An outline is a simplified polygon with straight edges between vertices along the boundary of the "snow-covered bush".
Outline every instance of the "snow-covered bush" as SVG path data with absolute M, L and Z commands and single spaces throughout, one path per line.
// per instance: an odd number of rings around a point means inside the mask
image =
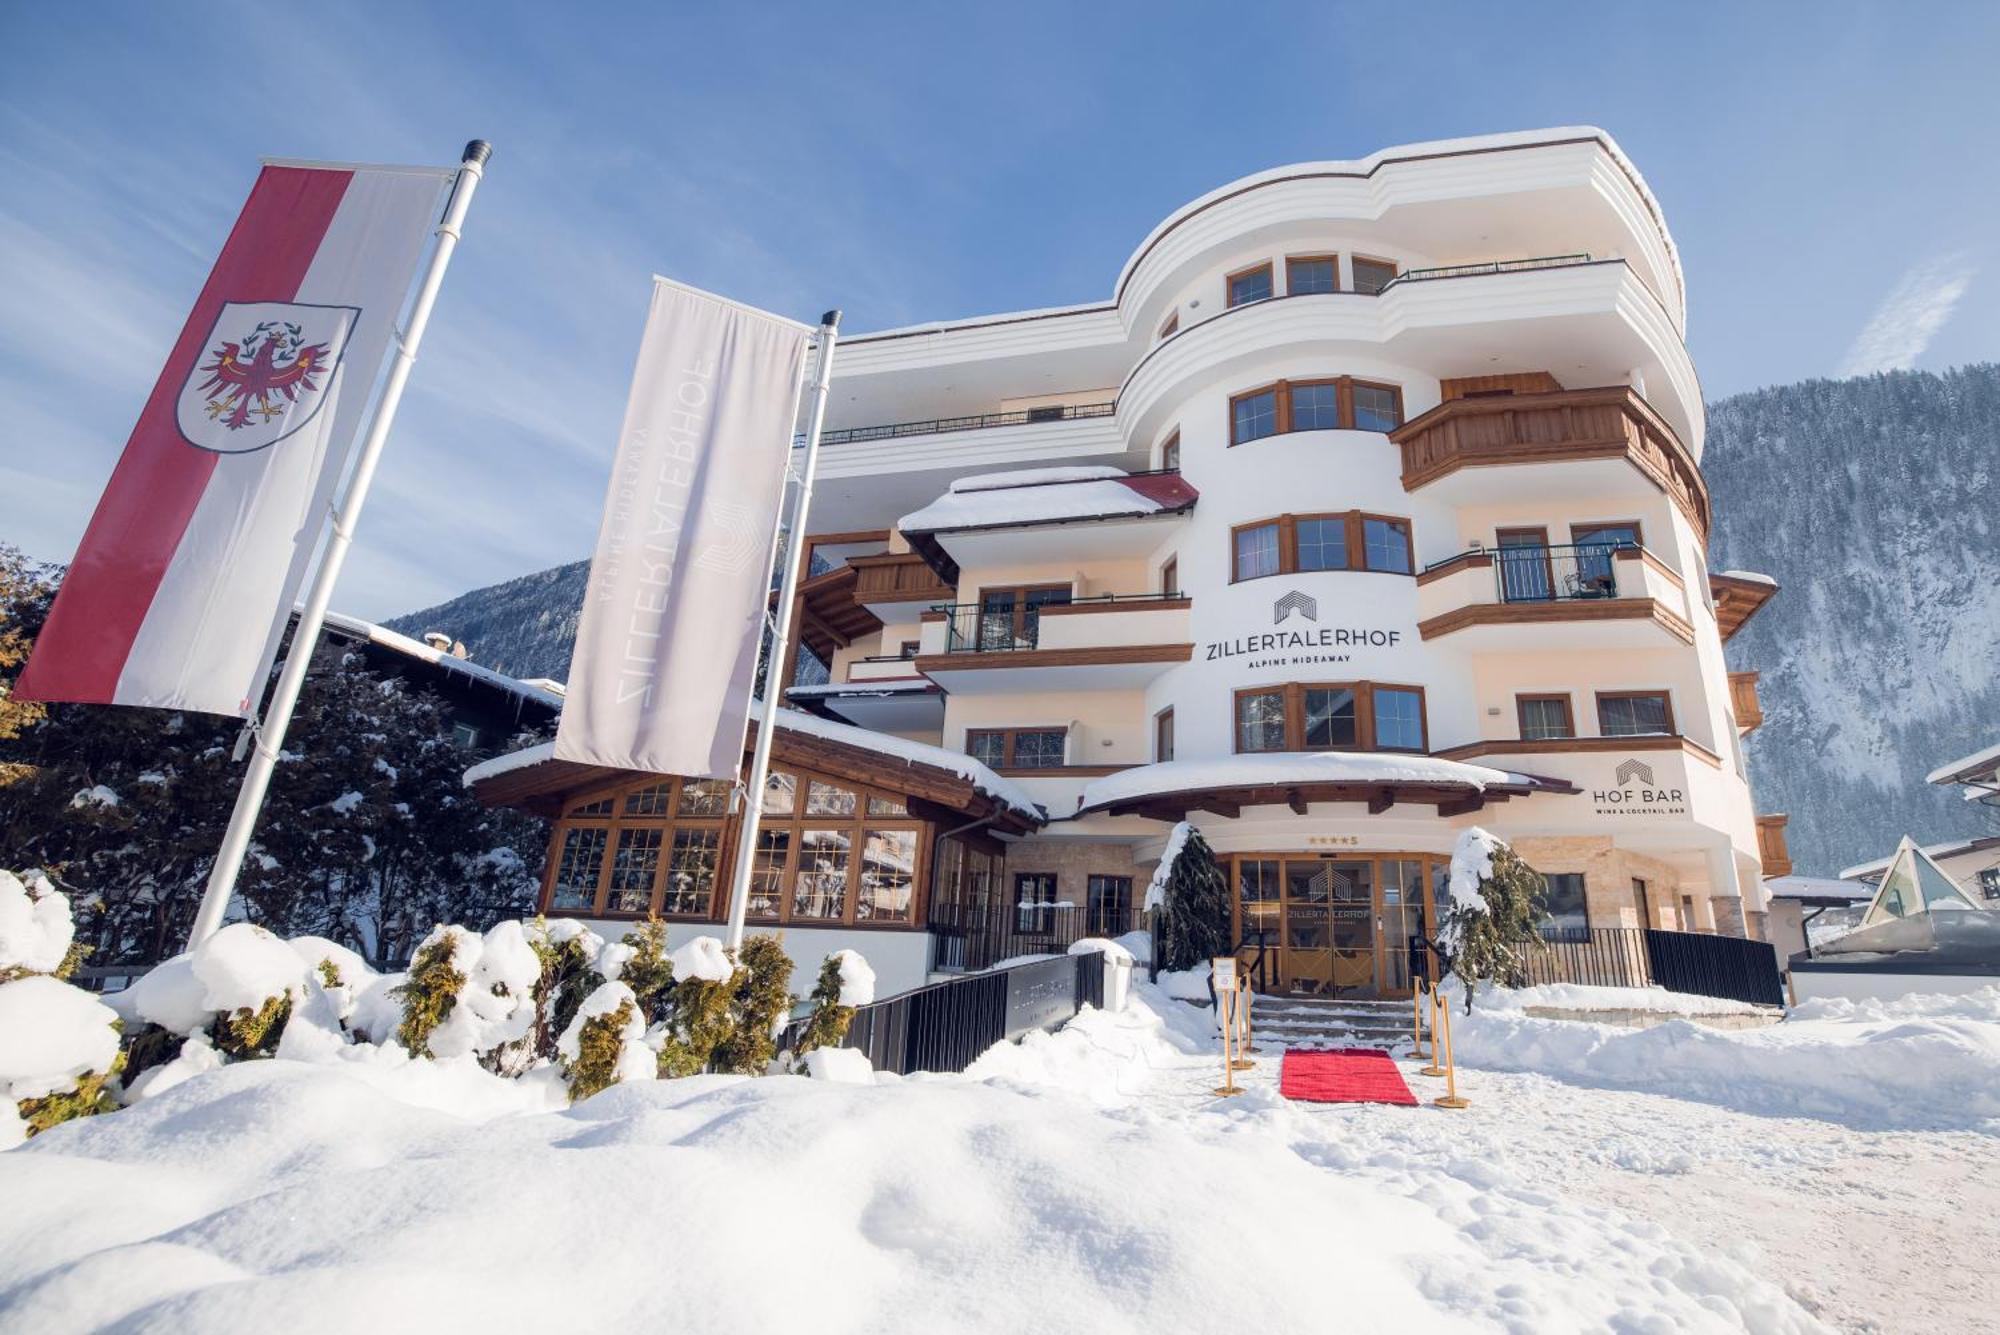
M 791 1009 L 790 981 L 794 966 L 774 935 L 747 936 L 737 956 L 738 969 L 734 986 L 731 1033 L 716 1046 L 710 1063 L 717 1071 L 748 1075 L 765 1074 L 775 1055 L 777 1034 L 783 1027 Z
M 1468 1012 L 1477 983 L 1484 978 L 1512 988 L 1527 982 L 1527 954 L 1540 946 L 1539 924 L 1546 899 L 1546 882 L 1502 840 L 1477 826 L 1463 832 L 1455 846 L 1448 878 L 1448 903 L 1439 907 L 1438 942 L 1450 959 L 1452 972 L 1465 984 Z
M 112 1110 L 118 1105 L 107 1087 L 123 1068 L 119 1016 L 94 996 L 62 980 L 74 968 L 73 927 L 68 900 L 35 871 L 22 878 L 0 870 L 0 1148 L 67 1120 Z
M 734 1007 L 736 966 L 717 937 L 698 936 L 668 956 L 675 982 L 666 996 L 665 1013 L 647 1036 L 658 1052 L 658 1072 L 663 1078 L 690 1075 L 706 1070 L 716 1051 L 731 1037 L 735 1027 Z
M 632 989 L 623 982 L 604 982 L 585 999 L 558 1040 L 558 1054 L 573 1103 L 624 1081 L 653 1079 L 656 1059 L 646 1041 L 646 1027 Z
M 875 974 L 858 953 L 843 949 L 826 957 L 810 999 L 812 1010 L 797 1048 L 797 1056 L 802 1057 L 816 1049 L 838 1047 L 844 1039 L 856 1009 L 874 1001 Z

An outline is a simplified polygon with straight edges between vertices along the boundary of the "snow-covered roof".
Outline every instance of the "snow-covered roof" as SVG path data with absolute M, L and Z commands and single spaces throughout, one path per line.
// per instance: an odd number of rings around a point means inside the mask
M 1983 836 L 1938 843 L 1918 847 L 1922 853 L 1934 861 L 1991 848 L 2000 848 L 2000 836 Z M 1896 855 L 1890 855 L 1842 869 L 1839 874 L 1842 879 L 1873 879 L 1885 873 Z
M 491 685 L 559 711 L 565 699 L 561 685 L 543 679 L 524 681 L 496 671 L 363 619 L 329 611 L 325 615 L 325 624 L 345 634 L 364 639 L 395 652 Z
M 902 533 L 930 533 L 1107 518 L 1140 518 L 1186 510 L 1198 496 L 1177 474 L 1146 474 L 1135 477 L 1111 466 L 1076 466 L 980 475 L 958 479 L 939 499 L 897 521 Z
M 1763 573 L 1744 570 L 1726 570 L 1714 572 L 1719 577 L 1769 585 L 1774 589 L 1778 587 L 1778 582 L 1772 577 Z
M 1837 899 L 1859 902 L 1872 897 L 1876 888 L 1872 885 L 1854 880 L 1788 875 L 1764 879 L 1763 885 L 1770 898 L 1800 900 Z
M 828 683 L 788 687 L 786 695 L 793 698 L 866 697 L 930 693 L 939 691 L 937 684 L 924 676 L 905 679 L 899 678 L 854 682 Z
M 1039 824 L 1047 813 L 1026 791 L 969 755 L 833 721 L 782 706 L 776 713 L 779 728 L 955 774 L 983 794 Z M 487 760 L 464 771 L 462 783 L 469 788 L 502 775 L 555 760 L 554 742 L 546 742 Z M 762 717 L 762 702 L 752 701 L 752 719 Z
M 1996 769 L 2000 769 L 2000 744 L 1996 744 L 1961 757 L 1934 770 L 1927 777 L 1927 782 L 1934 784 L 1951 784 L 1973 779 L 1994 779 Z
M 1468 786 L 1483 792 L 1488 786 L 1542 786 L 1535 778 L 1486 766 L 1428 756 L 1333 752 L 1285 752 L 1237 755 L 1205 760 L 1176 760 L 1131 767 L 1091 781 L 1083 787 L 1080 809 L 1088 811 L 1153 796 L 1250 787 L 1283 787 L 1322 784 L 1428 784 Z

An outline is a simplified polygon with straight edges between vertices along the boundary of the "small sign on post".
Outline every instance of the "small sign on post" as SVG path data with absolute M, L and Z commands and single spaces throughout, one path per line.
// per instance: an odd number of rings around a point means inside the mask
M 1222 1037 L 1223 1084 L 1212 1091 L 1219 1097 L 1230 1097 L 1244 1092 L 1234 1084 L 1233 1074 L 1238 1068 L 1234 1049 L 1237 1019 L 1237 961 L 1233 956 L 1213 957 L 1211 964 L 1211 983 L 1219 1013 Z

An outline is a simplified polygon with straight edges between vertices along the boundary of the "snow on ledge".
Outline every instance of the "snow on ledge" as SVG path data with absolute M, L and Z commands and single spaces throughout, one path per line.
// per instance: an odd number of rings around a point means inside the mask
M 777 712 L 778 727 L 955 774 L 973 785 L 976 790 L 1038 823 L 1046 819 L 1046 812 L 1024 789 L 997 774 L 973 757 L 938 747 L 831 721 L 800 711 L 781 707 Z M 553 740 L 487 760 L 466 770 L 461 781 L 467 789 L 504 774 L 550 762 L 555 758 Z M 762 702 L 752 700 L 751 717 L 761 718 Z
M 1140 489 L 1139 484 L 1120 469 L 1108 466 L 1077 466 L 974 476 L 955 481 L 947 492 L 929 505 L 900 518 L 897 525 L 904 534 L 925 533 L 1094 518 L 1144 518 L 1183 506 L 1172 506 Z
M 2000 744 L 1996 744 L 1953 760 L 1932 771 L 1927 777 L 1926 782 L 1933 784 L 1956 782 L 1956 776 L 1965 775 L 1972 778 L 1982 774 L 1990 775 L 2000 763 Z
M 1767 574 L 1745 570 L 1725 570 L 1714 572 L 1717 577 L 1755 583 L 1777 588 L 1779 582 Z
M 1480 765 L 1427 756 L 1356 753 L 1289 752 L 1239 755 L 1207 760 L 1177 760 L 1132 767 L 1084 785 L 1080 810 L 1090 810 L 1155 795 L 1240 787 L 1263 787 L 1335 783 L 1421 783 L 1466 785 L 1483 792 L 1489 785 L 1533 784 L 1528 777 Z

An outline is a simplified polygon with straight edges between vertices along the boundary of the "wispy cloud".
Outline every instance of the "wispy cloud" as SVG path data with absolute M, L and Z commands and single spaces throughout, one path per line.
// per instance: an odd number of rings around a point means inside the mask
M 1948 321 L 1977 271 L 1966 252 L 1958 251 L 1921 263 L 1907 270 L 1850 345 L 1838 374 L 1841 378 L 1911 368 Z

